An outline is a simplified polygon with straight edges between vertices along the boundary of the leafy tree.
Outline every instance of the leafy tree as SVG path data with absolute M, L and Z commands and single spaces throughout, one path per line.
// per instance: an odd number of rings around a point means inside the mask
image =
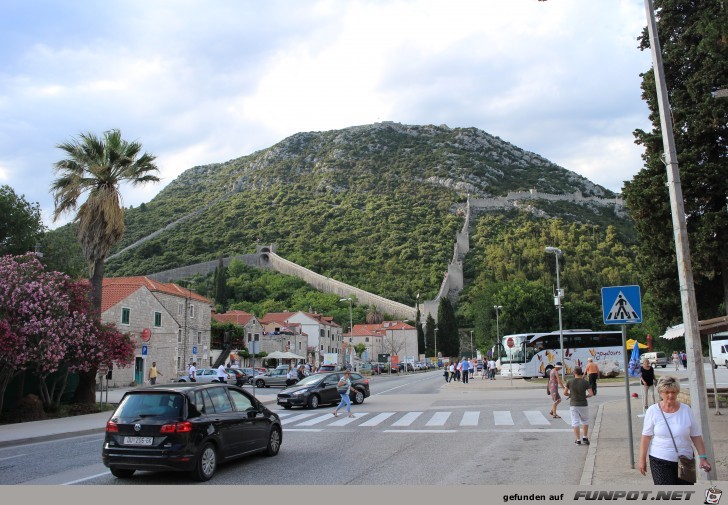
M 455 357 L 459 356 L 460 352 L 460 341 L 458 327 L 453 307 L 449 299 L 445 298 L 441 299 L 438 309 L 438 347 L 444 356 Z
M 426 345 L 425 352 L 426 356 L 431 357 L 436 357 L 435 354 L 434 343 L 435 345 L 435 329 L 436 327 L 434 318 L 429 314 L 428 315 L 425 322 L 425 339 Z
M 223 306 L 223 310 L 227 303 L 227 269 L 223 263 L 223 257 L 220 256 L 218 265 L 214 273 L 213 280 L 215 288 L 215 294 L 214 298 L 217 303 L 218 304 Z
M 45 228 L 43 224 L 39 205 L 28 203 L 22 195 L 17 195 L 10 186 L 2 185 L 0 189 L 0 255 L 18 255 L 33 251 L 40 240 Z
M 91 288 L 92 303 L 98 318 L 100 315 L 104 262 L 111 249 L 124 235 L 124 211 L 121 205 L 120 184 L 127 183 L 135 186 L 147 182 L 156 182 L 160 179 L 153 173 L 159 171 L 154 162 L 155 156 L 145 153 L 141 154 L 141 144 L 137 142 L 128 142 L 122 139 L 120 131 L 115 129 L 105 132 L 102 139 L 91 133 L 80 134 L 78 139 L 62 143 L 57 146 L 68 156 L 54 164 L 55 172 L 59 175 L 51 187 L 55 202 L 54 219 L 58 219 L 62 214 L 77 210 L 74 221 L 77 225 L 77 234 L 84 257 L 88 263 Z M 80 381 L 75 400 L 80 403 L 95 403 L 94 391 L 96 370 L 92 369 L 80 374 Z M 86 201 L 79 206 L 79 199 L 86 193 Z
M 0 350 L 0 411 L 5 388 L 11 378 L 23 371 L 28 370 L 40 379 L 40 393 L 46 410 L 58 406 L 68 372 L 81 372 L 97 368 L 100 363 L 126 366 L 133 360 L 134 347 L 128 335 L 122 335 L 112 327 L 100 324 L 90 309 L 87 283 L 75 283 L 68 277 L 57 272 L 47 272 L 33 253 L 22 256 L 0 256 Z M 50 375 L 60 370 L 64 372 L 61 376 L 60 384 L 49 384 L 45 381 Z
M 713 96 L 714 89 L 728 86 L 728 37 L 725 30 L 728 25 L 724 3 L 720 0 L 691 1 L 677 0 L 656 0 L 657 23 L 674 132 L 687 225 L 698 312 L 703 319 L 728 313 L 728 259 L 724 245 L 728 240 L 728 214 L 725 209 L 728 191 L 728 100 Z M 640 237 L 638 256 L 647 289 L 655 293 L 652 302 L 662 327 L 680 321 L 681 305 L 672 222 L 665 166 L 662 160 L 663 147 L 653 69 L 642 74 L 643 98 L 650 109 L 651 131 L 635 130 L 636 143 L 645 147 L 645 166 L 632 180 L 625 183 L 624 193 L 628 207 Z M 640 49 L 649 50 L 649 38 L 645 29 L 640 41 Z

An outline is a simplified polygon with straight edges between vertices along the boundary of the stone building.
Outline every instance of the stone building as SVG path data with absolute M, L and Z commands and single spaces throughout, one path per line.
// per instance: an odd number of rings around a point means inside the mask
M 109 386 L 127 386 L 132 383 L 142 384 L 146 377 L 147 371 L 152 362 L 156 361 L 158 370 L 162 374 L 158 379 L 158 383 L 175 382 L 179 376 L 184 374 L 190 362 L 197 361 L 198 367 L 211 366 L 213 357 L 210 346 L 212 301 L 177 284 L 157 282 L 147 277 L 103 278 L 101 320 L 106 323 L 113 323 L 121 332 L 130 333 L 136 346 L 134 366 L 113 370 Z
M 417 328 L 403 321 L 384 321 L 379 324 L 364 324 L 354 325 L 353 335 L 346 334 L 344 338 L 353 344 L 364 343 L 367 347 L 368 354 L 372 361 L 376 361 L 379 354 L 389 354 L 393 356 L 397 356 L 400 363 L 405 361 L 405 357 L 410 357 L 409 362 L 418 361 L 419 359 L 417 336 Z
M 300 334 L 306 338 L 291 351 L 302 356 L 306 356 L 307 361 L 314 365 L 323 362 L 323 354 L 337 353 L 339 363 L 343 364 L 342 350 L 343 336 L 342 328 L 338 323 L 334 322 L 332 317 L 319 314 L 299 311 L 297 312 L 267 313 L 261 320 L 265 326 L 267 322 L 277 323 L 290 328 L 297 324 L 300 329 Z

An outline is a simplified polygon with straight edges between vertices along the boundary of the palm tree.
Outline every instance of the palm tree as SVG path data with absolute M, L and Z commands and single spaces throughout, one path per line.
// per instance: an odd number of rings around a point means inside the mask
M 110 250 L 122 237 L 125 231 L 124 211 L 121 205 L 120 184 L 127 183 L 134 185 L 161 180 L 154 174 L 159 168 L 154 164 L 155 156 L 147 153 L 140 154 L 142 146 L 137 142 L 128 142 L 122 139 L 118 128 L 104 132 L 102 139 L 91 133 L 80 134 L 79 138 L 56 146 L 67 154 L 67 158 L 55 163 L 54 170 L 59 176 L 51 185 L 55 206 L 54 221 L 67 212 L 75 211 L 82 195 L 87 194 L 86 200 L 78 208 L 74 221 L 77 225 L 77 236 L 89 268 L 89 278 L 92 289 L 92 305 L 96 313 L 96 317 L 100 317 L 104 262 Z M 82 374 L 76 398 L 82 402 L 88 401 L 87 394 L 93 403 L 96 370 L 92 370 L 90 379 Z

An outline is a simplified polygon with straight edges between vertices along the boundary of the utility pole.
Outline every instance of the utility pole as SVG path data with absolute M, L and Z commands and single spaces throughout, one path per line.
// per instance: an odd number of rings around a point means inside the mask
M 657 27 L 652 0 L 644 0 L 648 22 L 648 30 L 652 55 L 664 152 L 664 161 L 666 166 L 678 271 L 685 336 L 686 351 L 691 365 L 688 369 L 692 409 L 698 423 L 700 424 L 709 461 L 714 462 L 713 445 L 707 415 L 707 397 L 703 367 L 697 308 L 683 198 L 671 117 L 669 100 L 665 81 L 661 49 L 657 32 Z M 716 464 L 712 466 L 708 476 L 711 481 L 716 479 Z

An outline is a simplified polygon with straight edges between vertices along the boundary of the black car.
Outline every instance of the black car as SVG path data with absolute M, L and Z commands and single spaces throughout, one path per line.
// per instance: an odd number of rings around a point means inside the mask
M 278 454 L 282 440 L 281 419 L 243 389 L 230 384 L 212 383 L 207 384 L 175 383 L 131 390 L 126 393 L 107 423 L 102 455 L 103 462 L 117 478 L 129 478 L 138 470 L 163 471 L 173 470 L 189 472 L 193 478 L 202 481 L 210 480 L 219 464 L 241 456 L 259 452 L 272 456 Z
M 277 396 L 277 404 L 286 409 L 290 409 L 294 406 L 306 407 L 314 409 L 323 404 L 330 404 L 339 403 L 341 398 L 336 386 L 343 372 L 327 372 L 314 374 L 304 378 L 294 385 L 283 389 Z M 362 404 L 365 398 L 370 397 L 369 381 L 359 373 L 351 372 L 351 384 L 350 397 L 355 404 Z

